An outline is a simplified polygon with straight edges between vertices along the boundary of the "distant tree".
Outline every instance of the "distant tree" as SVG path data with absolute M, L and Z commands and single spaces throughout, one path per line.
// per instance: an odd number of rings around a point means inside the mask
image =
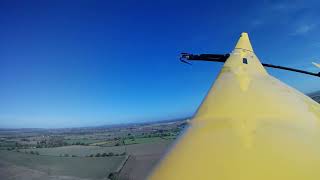
M 109 156 L 113 156 L 115 154 L 113 152 L 109 152 L 108 155 Z
M 103 153 L 102 156 L 102 157 L 106 157 L 107 155 L 107 153 Z
M 22 138 L 19 140 L 29 142 L 30 140 L 26 138 Z
M 98 153 L 94 156 L 96 157 L 100 157 L 101 155 L 102 154 Z
M 62 136 L 51 136 L 47 139 L 43 141 L 45 142 L 40 144 L 45 144 L 44 148 L 45 147 L 59 147 L 63 146 L 65 142 L 64 141 L 64 137 Z
M 90 157 L 94 157 L 93 153 L 92 155 L 91 153 Z
M 64 157 L 69 157 L 69 154 L 64 154 Z
M 30 154 L 35 154 L 34 151 L 30 151 Z
M 76 155 L 72 155 L 72 157 L 78 157 Z
M 108 175 L 108 178 L 111 180 L 116 180 L 118 175 L 116 174 L 118 173 L 112 172 Z

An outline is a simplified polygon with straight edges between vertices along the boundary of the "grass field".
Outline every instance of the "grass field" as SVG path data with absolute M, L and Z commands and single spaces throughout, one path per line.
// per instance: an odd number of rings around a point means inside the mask
M 116 154 L 120 154 L 124 152 L 125 152 L 125 148 L 120 146 L 118 147 L 107 147 L 93 146 L 73 145 L 71 146 L 67 146 L 51 148 L 44 148 L 30 149 L 20 150 L 21 152 L 28 151 L 26 152 L 35 151 L 39 152 L 40 155 L 59 156 L 62 156 L 66 154 L 67 154 L 70 156 L 74 155 L 77 156 L 82 157 L 89 156 L 92 154 L 94 155 L 98 153 L 107 153 L 111 152 Z
M 74 177 L 96 179 L 100 179 L 108 177 L 109 173 L 114 172 L 125 158 L 125 156 L 120 156 L 97 158 L 75 157 L 66 157 L 44 156 L 40 156 L 22 153 L 11 151 L 0 150 L 0 160 L 19 166 L 25 167 L 43 172 L 49 175 L 54 176 L 70 176 Z
M 153 141 L 156 139 L 150 140 L 149 139 L 149 143 L 132 144 L 124 146 L 100 147 L 102 146 L 89 146 L 77 145 L 67 146 L 52 148 L 42 148 L 19 150 L 23 153 L 25 151 L 29 152 L 31 151 L 35 151 L 39 152 L 40 155 L 57 156 L 67 154 L 70 156 L 74 155 L 76 156 L 83 157 L 88 156 L 92 154 L 94 155 L 98 153 L 107 153 L 111 152 L 115 154 L 120 154 L 125 152 L 128 154 L 144 154 L 157 153 L 158 149 L 162 149 L 167 146 L 171 144 L 172 140 L 167 140 L 159 138 L 157 141 Z
M 115 146 L 116 145 L 118 141 L 100 141 L 102 142 L 98 142 L 90 144 L 90 145 L 99 146 Z
M 163 139 L 159 137 L 153 137 L 149 138 L 145 137 L 147 138 L 139 138 L 129 139 L 125 139 L 124 142 L 126 145 L 133 144 L 137 144 L 148 143 L 152 143 L 156 142 L 163 141 Z
M 160 141 L 152 143 L 137 144 L 127 145 L 126 148 L 127 154 L 132 155 L 138 156 L 139 155 L 143 155 L 158 154 L 162 154 L 164 149 L 168 149 L 168 148 L 172 143 L 174 141 L 170 140 L 163 140 L 161 141 Z
M 103 140 L 91 139 L 67 139 L 69 140 L 64 140 L 67 144 L 82 143 L 86 144 L 90 144 L 100 142 Z
M 6 147 L 4 148 L 9 147 L 15 147 L 16 142 L 12 141 L 2 141 L 0 145 L 0 147 Z

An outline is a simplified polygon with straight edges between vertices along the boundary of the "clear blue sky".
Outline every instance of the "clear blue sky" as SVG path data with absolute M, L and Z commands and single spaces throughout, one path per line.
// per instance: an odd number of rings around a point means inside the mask
M 220 69 L 222 64 L 200 62 L 190 66 L 179 63 L 178 56 L 180 52 L 205 53 L 227 53 L 232 50 L 241 32 L 248 32 L 257 55 L 264 62 L 316 71 L 310 61 L 320 62 L 320 35 L 319 12 L 320 4 L 315 1 L 274 1 L 230 2 L 226 1 L 216 2 L 212 0 L 204 1 L 176 1 L 172 0 L 150 1 L 121 0 L 117 1 L 70 0 L 66 1 L 24 1 L 8 0 L 0 2 L 0 127 L 59 127 L 90 126 L 141 121 L 151 121 L 191 116 L 201 102 Z M 311 92 L 320 89 L 320 79 L 289 72 L 270 70 L 271 74 L 292 86 L 304 92 Z

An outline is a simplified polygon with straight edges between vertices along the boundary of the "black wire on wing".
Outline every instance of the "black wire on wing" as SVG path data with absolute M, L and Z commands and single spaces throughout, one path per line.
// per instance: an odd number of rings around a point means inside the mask
M 204 61 L 219 62 L 223 62 L 223 63 L 227 60 L 230 55 L 231 54 L 205 54 L 195 55 L 187 53 L 181 53 L 181 55 L 180 60 L 185 63 L 190 64 L 188 61 Z M 262 63 L 263 66 L 273 68 L 285 70 L 294 72 L 306 74 L 318 77 L 320 77 L 320 72 L 316 73 L 303 70 L 299 69 L 292 68 L 283 66 L 274 65 L 272 64 Z

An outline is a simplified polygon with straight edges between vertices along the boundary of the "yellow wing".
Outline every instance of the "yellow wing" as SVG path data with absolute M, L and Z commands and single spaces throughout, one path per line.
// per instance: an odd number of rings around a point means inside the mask
M 190 124 L 189 128 L 155 169 L 148 179 L 155 180 L 193 180 L 197 179 L 206 180 L 269 180 L 273 179 L 282 180 L 293 180 L 297 179 L 320 180 L 320 105 L 303 94 L 268 74 L 253 51 L 247 33 L 242 33 L 236 47 L 224 65 L 217 79 Z
M 317 67 L 320 68 L 320 64 L 313 62 L 311 63 L 313 64 Z

